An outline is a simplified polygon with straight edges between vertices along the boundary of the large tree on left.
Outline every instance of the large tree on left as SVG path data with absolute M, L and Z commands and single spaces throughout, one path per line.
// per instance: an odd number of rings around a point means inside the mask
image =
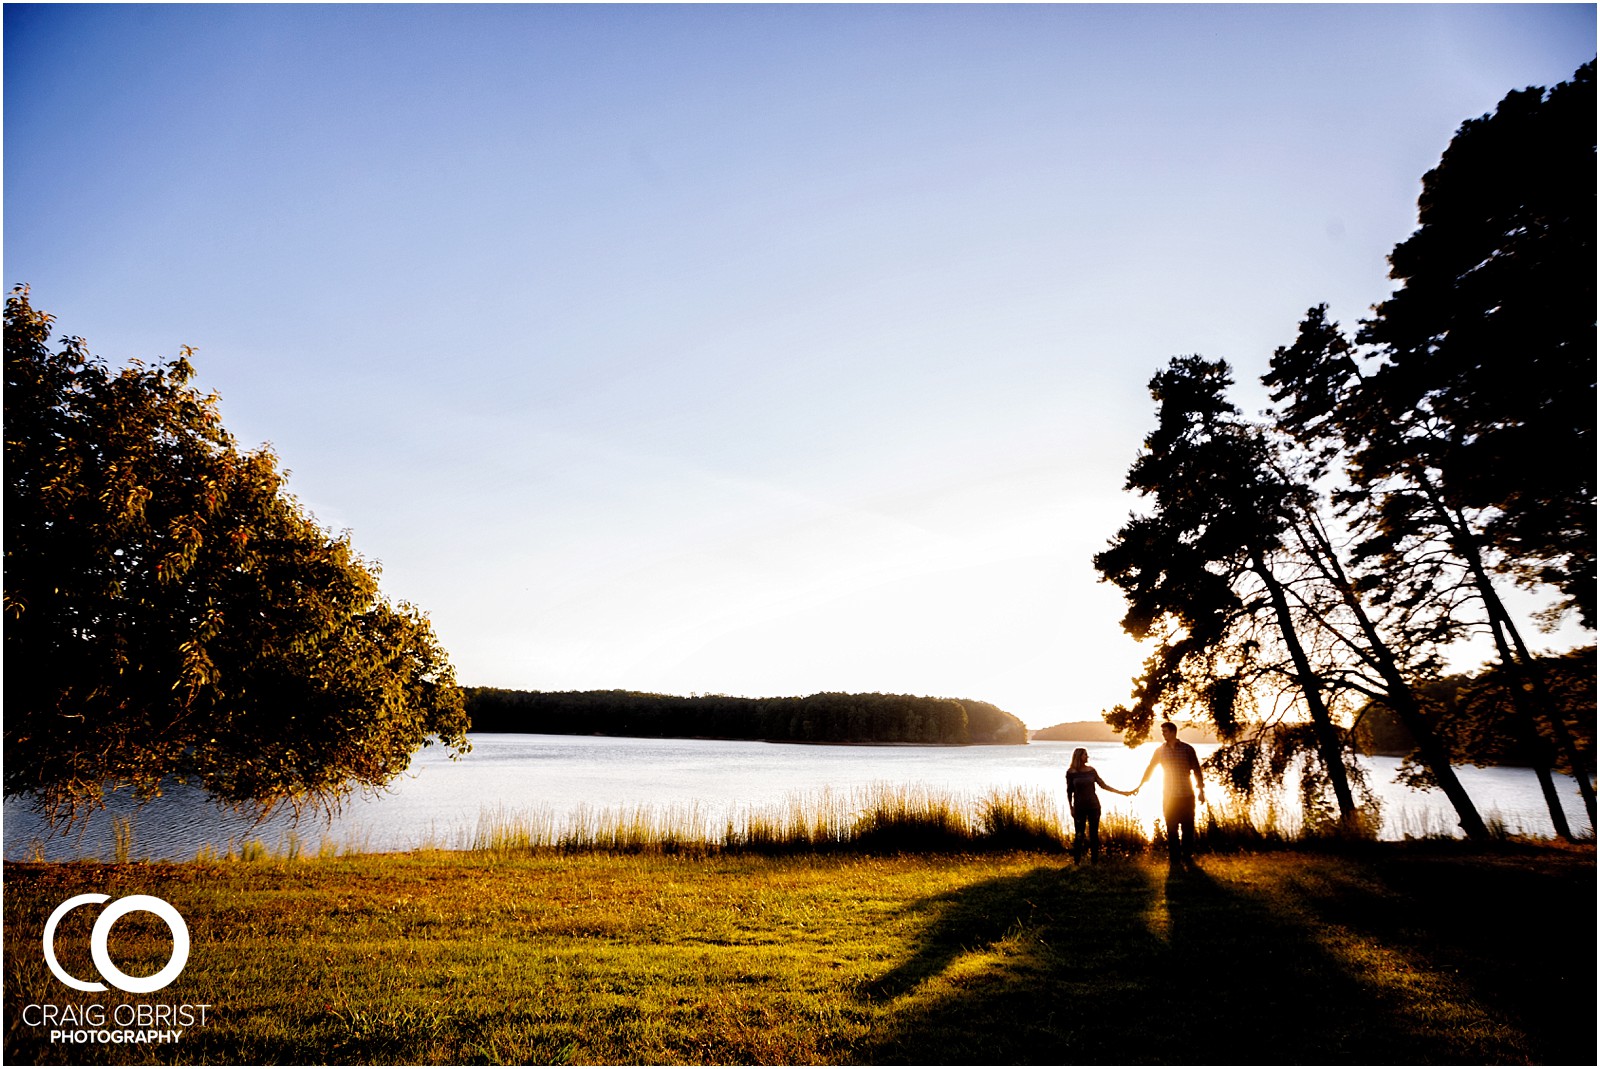
M 327 533 L 286 491 L 273 454 L 241 451 L 220 422 L 215 399 L 194 389 L 188 349 L 175 361 L 112 369 L 71 336 L 51 350 L 52 317 L 32 307 L 26 287 L 10 294 L 5 310 L 4 791 L 26 796 L 54 819 L 81 816 L 120 788 L 147 799 L 175 781 L 196 784 L 223 802 L 266 810 L 282 803 L 330 807 L 356 788 L 381 786 L 405 768 L 414 751 L 436 739 L 465 753 L 467 720 L 451 665 L 424 614 L 379 595 L 376 566 L 361 559 L 345 537 Z

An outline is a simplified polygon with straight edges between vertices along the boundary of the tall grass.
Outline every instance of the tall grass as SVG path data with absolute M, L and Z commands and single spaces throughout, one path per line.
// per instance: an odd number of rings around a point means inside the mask
M 791 795 L 781 802 L 717 818 L 696 804 L 677 806 L 579 807 L 562 816 L 549 807 L 483 809 L 474 826 L 443 832 L 431 827 L 416 849 L 472 852 L 505 857 L 555 853 L 679 854 L 696 856 L 739 853 L 777 855 L 845 850 L 879 854 L 938 852 L 970 853 L 1017 850 L 1056 853 L 1070 849 L 1073 831 L 1063 820 L 1055 796 L 1048 791 L 1009 788 L 978 796 L 951 793 L 922 786 L 879 784 L 846 792 L 825 788 Z M 1323 837 L 1273 806 L 1243 808 L 1228 802 L 1206 806 L 1197 823 L 1197 847 L 1208 852 L 1270 848 Z M 201 862 L 293 860 L 371 853 L 370 843 L 352 840 L 339 846 L 325 837 L 314 851 L 292 830 L 275 849 L 257 839 L 229 840 L 225 849 L 203 845 L 194 857 Z M 1133 856 L 1166 849 L 1165 829 L 1158 820 L 1148 827 L 1133 813 L 1111 808 L 1101 816 L 1101 852 L 1111 856 Z M 134 836 L 131 820 L 117 823 L 115 850 L 119 861 L 130 855 Z M 1362 827 L 1358 837 L 1375 837 L 1375 828 Z M 1424 829 L 1409 829 L 1407 837 L 1420 837 Z
M 1213 852 L 1257 849 L 1278 846 L 1297 840 L 1305 835 L 1305 828 L 1300 822 L 1286 818 L 1282 811 L 1274 805 L 1254 810 L 1229 802 L 1206 806 L 1196 823 L 1197 845 L 1200 849 Z M 1164 850 L 1166 843 L 1164 831 L 1156 837 Z
M 977 845 L 986 831 L 975 814 L 958 799 L 926 787 L 877 788 L 866 798 L 852 821 L 839 838 L 840 845 L 854 845 L 876 852 L 919 852 L 961 849 Z
M 845 840 L 854 815 L 850 799 L 825 788 L 815 792 L 790 795 L 783 803 L 748 812 L 737 818 L 729 818 L 724 824 L 719 845 L 725 850 L 769 854 L 833 848 Z
M 1036 850 L 1054 852 L 1067 850 L 1071 839 L 1061 825 L 1052 795 L 1045 792 L 1014 789 L 993 793 L 979 801 L 977 807 L 978 829 L 988 844 L 997 848 Z M 1104 822 L 1102 822 L 1102 841 L 1104 841 Z
M 1100 826 L 1100 837 L 1103 852 L 1109 856 L 1124 855 L 1138 855 L 1150 848 L 1152 840 L 1150 835 L 1137 817 L 1123 810 L 1108 810 L 1103 813 Z
M 789 795 L 784 801 L 717 820 L 698 806 L 578 807 L 563 818 L 550 808 L 483 810 L 472 830 L 455 836 L 450 848 L 506 857 L 553 853 L 738 854 L 780 855 L 845 850 L 879 854 L 941 852 L 970 853 L 1019 850 L 1058 853 L 1071 848 L 1072 830 L 1063 821 L 1054 796 L 1047 791 L 1010 788 L 975 797 L 918 786 L 880 784 L 847 792 L 827 788 Z M 1206 852 L 1272 848 L 1317 837 L 1272 805 L 1256 811 L 1225 803 L 1206 807 L 1197 826 L 1197 847 Z M 1159 821 L 1148 828 L 1132 813 L 1111 808 L 1102 815 L 1100 835 L 1103 854 L 1133 856 L 1165 849 L 1165 830 Z
M 646 806 L 605 809 L 579 807 L 562 822 L 549 810 L 484 810 L 465 848 L 499 854 L 578 851 L 676 853 L 746 852 L 772 854 L 849 849 L 880 853 L 1033 849 L 1057 852 L 1068 842 L 1049 794 L 1017 790 L 995 792 L 975 800 L 916 786 L 879 785 L 851 792 L 824 790 L 791 796 L 779 804 L 747 810 L 715 825 L 698 806 L 658 809 Z
M 127 816 L 114 816 L 111 821 L 113 836 L 113 862 L 117 864 L 126 864 L 131 860 L 134 837 L 134 826 L 132 818 Z

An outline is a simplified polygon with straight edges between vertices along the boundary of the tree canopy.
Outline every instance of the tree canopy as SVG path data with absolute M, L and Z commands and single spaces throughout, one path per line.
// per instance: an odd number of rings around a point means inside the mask
M 1440 492 L 1453 507 L 1486 510 L 1483 540 L 1523 582 L 1556 588 L 1587 627 L 1595 626 L 1596 202 L 1596 102 L 1593 62 L 1550 90 L 1530 88 L 1506 95 L 1493 113 L 1463 123 L 1435 168 L 1424 176 L 1416 231 L 1390 254 L 1391 276 L 1402 284 L 1362 327 L 1359 340 L 1380 349 L 1383 358 L 1348 414 L 1361 439 L 1354 458 L 1360 475 L 1371 480 L 1412 462 L 1419 454 L 1438 471 Z
M 467 721 L 451 664 L 422 612 L 380 596 L 377 566 L 357 555 L 347 535 L 331 535 L 289 494 L 270 450 L 242 451 L 221 424 L 215 396 L 198 392 L 188 349 L 175 360 L 112 369 L 74 336 L 51 348 L 52 317 L 32 307 L 28 290 L 18 286 L 7 299 L 5 318 L 5 793 L 26 796 L 53 817 L 79 816 L 117 788 L 152 798 L 169 782 L 195 783 L 223 802 L 267 809 L 279 804 L 331 806 L 355 788 L 381 786 L 405 768 L 414 750 L 435 738 L 464 753 Z

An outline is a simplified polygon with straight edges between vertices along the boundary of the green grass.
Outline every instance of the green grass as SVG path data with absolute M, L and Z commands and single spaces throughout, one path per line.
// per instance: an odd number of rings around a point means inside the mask
M 1594 1063 L 1594 857 L 1592 847 L 1358 843 L 1330 852 L 1286 850 L 1205 855 L 1199 871 L 1173 874 L 1147 854 L 1076 866 L 1057 852 L 878 854 L 859 849 L 779 853 L 501 849 L 167 863 L 7 863 L 4 868 L 6 1060 L 10 1064 L 158 1060 L 187 1063 L 1255 1063 Z M 43 967 L 38 935 L 55 904 L 81 892 L 157 894 L 185 915 L 194 941 L 188 968 L 167 990 L 118 1000 L 211 1004 L 210 1021 L 168 1048 L 52 1046 L 20 1021 L 26 1003 L 95 1000 L 63 989 Z M 171 944 L 160 921 L 135 912 L 114 928 L 111 955 L 127 973 L 148 973 L 163 964 Z M 93 910 L 75 911 L 57 941 L 69 972 L 93 976 L 84 947 Z

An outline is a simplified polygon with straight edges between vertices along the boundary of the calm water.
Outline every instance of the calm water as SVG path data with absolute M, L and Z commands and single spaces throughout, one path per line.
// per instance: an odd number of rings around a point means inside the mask
M 562 819 L 576 810 L 645 806 L 682 813 L 690 807 L 711 826 L 720 826 L 746 810 L 777 805 L 794 796 L 882 785 L 916 785 L 976 798 L 998 789 L 1020 787 L 1049 792 L 1064 809 L 1062 775 L 1074 747 L 1084 744 L 1105 782 L 1125 790 L 1137 784 L 1154 744 L 1132 751 L 1117 743 L 1042 742 L 1006 747 L 818 746 L 731 741 L 491 734 L 474 736 L 472 754 L 453 763 L 438 746 L 419 753 L 409 772 L 382 795 L 354 800 L 334 821 L 308 817 L 296 824 L 285 814 L 260 825 L 217 808 L 193 791 L 176 791 L 135 813 L 132 857 L 186 859 L 206 844 L 221 853 L 251 838 L 280 849 L 291 834 L 313 852 L 325 839 L 340 848 L 384 850 L 464 845 L 484 813 L 550 813 Z M 33 857 L 41 846 L 47 859 L 113 856 L 111 816 L 133 811 L 123 804 L 95 817 L 84 830 L 56 837 L 23 805 L 7 800 L 4 809 L 4 855 L 11 859 Z M 1512 832 L 1549 836 L 1553 831 L 1533 773 L 1523 769 L 1463 767 L 1459 774 L 1484 816 L 1497 815 Z M 1438 792 L 1413 792 L 1393 782 L 1397 759 L 1370 758 L 1371 781 L 1383 802 L 1384 838 L 1454 829 L 1453 814 Z M 1106 795 L 1107 810 L 1127 810 L 1147 822 L 1159 816 L 1159 785 L 1153 780 L 1135 800 Z M 1589 827 L 1572 780 L 1562 779 L 1563 798 L 1574 830 Z M 1216 747 L 1199 745 L 1202 760 Z

